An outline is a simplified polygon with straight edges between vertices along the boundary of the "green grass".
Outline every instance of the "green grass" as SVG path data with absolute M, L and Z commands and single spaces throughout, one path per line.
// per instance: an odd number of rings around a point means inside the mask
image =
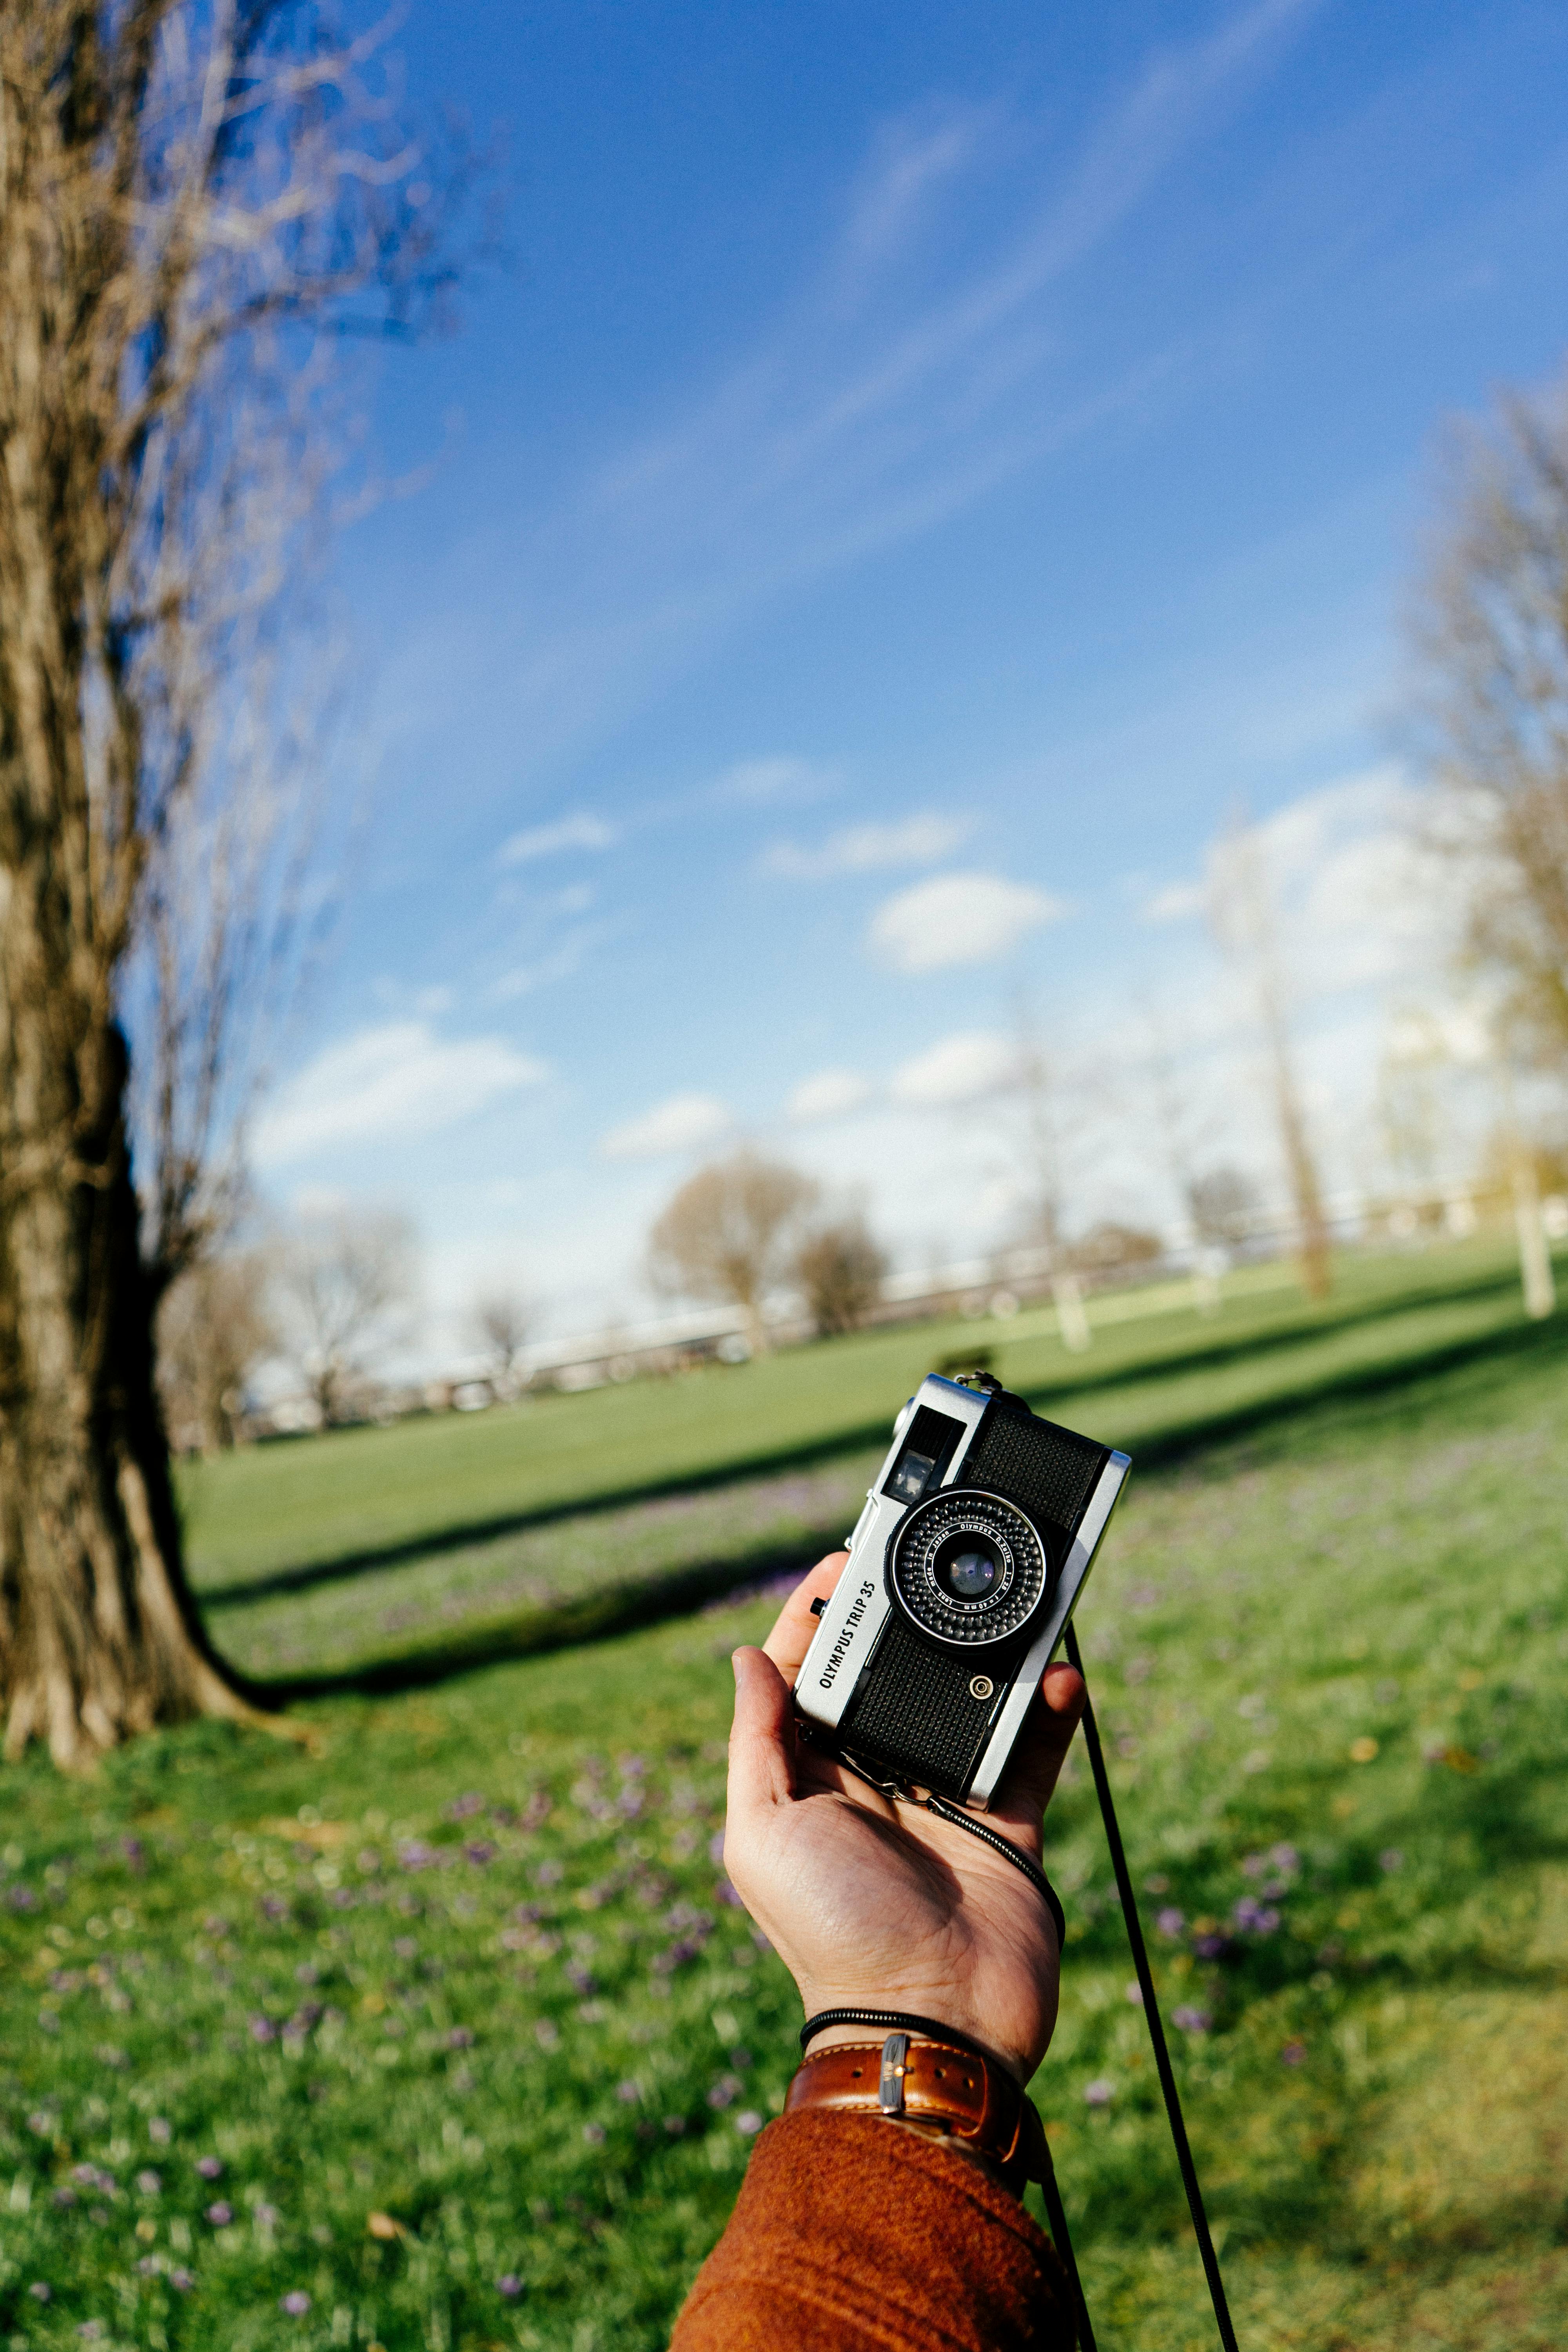
M 729 1649 L 767 1622 L 752 1601 L 386 1701 L 340 1700 L 307 1710 L 321 1753 L 201 1727 L 131 1748 L 84 1790 L 32 1762 L 10 1775 L 0 1965 L 0 2326 L 16 2345 L 110 2344 L 268 2352 L 275 2346 L 652 2352 L 731 2204 L 753 2126 L 781 2102 L 799 2011 L 786 1978 L 716 1884 Z M 1081 1621 L 1165 2001 L 1207 2020 L 1174 2033 L 1190 2118 L 1246 2346 L 1538 2352 L 1561 2344 L 1568 2289 L 1563 2150 L 1568 2136 L 1568 1464 L 1565 1346 L 1554 1328 L 1530 1353 L 1485 1352 L 1440 1374 L 1298 1415 L 1134 1481 Z M 1060 2030 L 1037 2083 L 1105 2352 L 1184 2352 L 1213 2342 L 1082 1762 L 1052 1812 L 1051 1859 L 1071 1920 Z M 1248 1897 L 1279 1922 L 1237 1925 Z
M 429 1679 L 457 1664 L 552 1647 L 766 1579 L 841 1540 L 885 1444 L 891 1411 L 930 1365 L 986 1342 L 1002 1374 L 1051 1413 L 1131 1451 L 1142 1468 L 1356 1387 L 1370 1394 L 1456 1357 L 1538 1345 L 1540 1333 L 1523 1321 L 1515 1269 L 1493 1252 L 1468 1250 L 1436 1258 L 1347 1261 L 1332 1300 L 1310 1309 L 1288 1291 L 1243 1293 L 1215 1323 L 1184 1313 L 1125 1315 L 1085 1358 L 1068 1359 L 1037 1315 L 1006 1325 L 924 1327 L 805 1349 L 762 1364 L 491 1412 L 258 1449 L 190 1472 L 195 1570 L 216 1644 L 243 1671 L 305 1695 L 353 1680 Z M 696 1485 L 679 1493 L 647 1492 L 654 1444 Z M 314 1515 L 313 1557 L 291 1557 L 305 1502 Z M 738 1476 L 742 1447 L 748 1461 L 795 1465 Z
M 884 1442 L 893 1412 L 932 1363 L 985 1349 L 1002 1378 L 1113 1438 L 1152 1432 L 1157 1423 L 1207 1417 L 1213 1397 L 1256 1401 L 1289 1391 L 1303 1341 L 1322 1349 L 1324 1366 L 1409 1345 L 1409 1333 L 1383 1335 L 1385 1323 L 1428 1314 L 1460 1335 L 1518 1318 L 1518 1276 L 1509 1254 L 1489 1240 L 1425 1257 L 1347 1257 L 1339 1267 L 1335 1296 L 1320 1307 L 1306 1304 L 1279 1267 L 1229 1276 L 1227 1304 L 1218 1318 L 1167 1310 L 1106 1324 L 1089 1356 L 1071 1358 L 1055 1336 L 1050 1315 L 900 1327 L 787 1352 L 742 1367 L 718 1367 L 469 1415 L 444 1415 L 255 1447 L 184 1467 L 180 1475 L 194 1582 L 206 1595 L 269 1582 L 282 1571 L 335 1563 L 386 1566 L 431 1546 L 511 1534 L 519 1522 L 595 1504 L 688 1491 L 697 1483 L 764 1473 Z M 1152 1395 L 1140 1386 L 1146 1372 L 1159 1382 Z

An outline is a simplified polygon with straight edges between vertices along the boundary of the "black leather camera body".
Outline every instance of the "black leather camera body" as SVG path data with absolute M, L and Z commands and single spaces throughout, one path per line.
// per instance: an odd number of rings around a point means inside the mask
M 1131 1465 L 1129 1456 L 1037 1417 L 1025 1402 L 981 1374 L 955 1380 L 931 1374 L 895 1422 L 893 1442 L 849 1542 L 849 1560 L 821 1617 L 795 1689 L 795 1709 L 812 1743 L 841 1754 L 876 1779 L 926 1790 L 983 1811 L 992 1804 L 1042 1674 L 1068 1624 Z

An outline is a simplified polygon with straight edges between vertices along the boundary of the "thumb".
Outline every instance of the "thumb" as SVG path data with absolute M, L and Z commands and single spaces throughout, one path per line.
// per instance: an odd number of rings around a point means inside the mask
M 728 1813 L 731 1819 L 740 1819 L 786 1801 L 795 1792 L 793 1717 L 790 1688 L 771 1658 L 761 1649 L 748 1646 L 736 1649 L 731 1659 L 736 1685 L 735 1706 L 729 1748 Z

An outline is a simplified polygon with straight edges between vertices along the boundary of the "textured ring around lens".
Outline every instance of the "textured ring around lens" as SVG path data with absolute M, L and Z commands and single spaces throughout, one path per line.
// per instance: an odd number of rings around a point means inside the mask
M 920 1630 L 944 1643 L 965 1647 L 1005 1641 L 1023 1626 L 1037 1607 L 1047 1585 L 1047 1565 L 1038 1535 L 1024 1515 L 1000 1496 L 981 1489 L 955 1488 L 941 1492 L 911 1510 L 894 1533 L 889 1547 L 890 1584 L 895 1597 Z M 994 1571 L 983 1589 L 978 1561 L 989 1561 Z

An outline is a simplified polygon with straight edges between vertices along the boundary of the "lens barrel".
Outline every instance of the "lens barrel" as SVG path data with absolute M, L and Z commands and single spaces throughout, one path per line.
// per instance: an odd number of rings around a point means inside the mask
M 895 1599 L 921 1633 L 945 1643 L 969 1648 L 1007 1641 L 1026 1624 L 1043 1599 L 1049 1579 L 1049 1565 L 1038 1533 L 1027 1518 L 1003 1497 L 980 1488 L 946 1489 L 914 1507 L 895 1530 L 888 1549 L 889 1581 Z

